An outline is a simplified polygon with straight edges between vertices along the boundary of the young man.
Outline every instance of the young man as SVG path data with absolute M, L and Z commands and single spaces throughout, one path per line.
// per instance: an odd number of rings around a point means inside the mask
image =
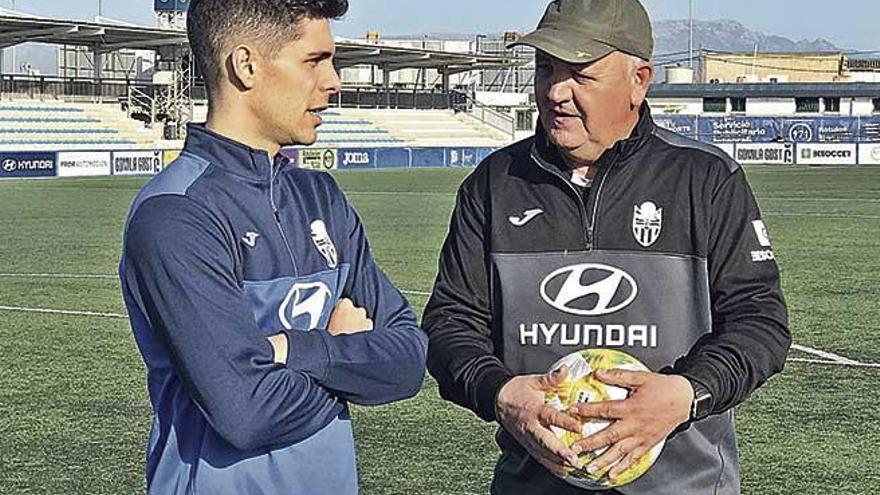
M 313 143 L 329 98 L 341 89 L 333 64 L 334 44 L 328 20 L 344 15 L 348 7 L 346 0 L 193 0 L 187 28 L 195 58 L 204 75 L 209 94 L 208 124 L 192 125 L 181 157 L 145 186 L 135 200 L 127 221 L 120 275 L 134 334 L 148 369 L 148 387 L 155 415 L 148 446 L 147 491 L 151 494 L 263 494 L 344 495 L 357 493 L 357 475 L 348 402 L 370 405 L 405 399 L 417 393 L 423 380 L 426 342 L 409 305 L 374 262 L 359 218 L 329 175 L 293 168 L 277 153 L 283 145 Z
M 733 409 L 783 366 L 791 340 L 775 262 L 761 216 L 741 167 L 718 149 L 655 127 L 645 100 L 652 77 L 652 32 L 649 17 L 638 0 L 556 0 L 550 4 L 537 30 L 516 42 L 536 48 L 535 94 L 541 123 L 535 136 L 490 155 L 461 187 L 431 301 L 425 311 L 424 326 L 430 338 L 429 367 L 443 396 L 502 426 L 497 438 L 503 452 L 495 471 L 492 494 L 559 495 L 587 493 L 553 476 L 574 466 L 618 476 L 661 440 L 669 438 L 657 463 L 641 478 L 610 493 L 632 495 L 739 494 L 740 486 Z M 598 378 L 632 391 L 626 400 L 584 404 L 565 415 L 544 404 L 545 393 L 564 377 L 543 374 L 556 359 L 584 348 L 617 348 L 638 358 L 654 371 L 644 373 L 615 370 Z M 550 429 L 555 426 L 580 432 L 579 421 L 598 418 L 614 422 L 610 427 L 567 448 Z M 586 466 L 580 466 L 579 452 L 603 449 L 603 454 Z

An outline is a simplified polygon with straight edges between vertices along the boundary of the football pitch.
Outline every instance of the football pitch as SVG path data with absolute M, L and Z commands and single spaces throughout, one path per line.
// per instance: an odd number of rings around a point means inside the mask
M 0 406 L 0 494 L 143 494 L 145 445 L 151 418 L 143 365 L 126 320 L 116 277 L 123 221 L 132 198 L 146 179 L 111 178 L 0 181 Z M 763 210 L 780 266 L 796 345 L 786 369 L 737 410 L 744 492 L 750 494 L 880 494 L 880 353 L 880 169 L 752 167 L 746 170 Z M 389 406 L 353 409 L 363 495 L 486 495 L 498 451 L 493 440 L 494 427 L 439 398 L 435 382 L 429 378 L 417 398 Z M 338 172 L 334 174 L 365 221 L 376 258 L 420 314 L 432 286 L 439 249 L 445 235 L 457 187 L 469 171 L 458 169 Z

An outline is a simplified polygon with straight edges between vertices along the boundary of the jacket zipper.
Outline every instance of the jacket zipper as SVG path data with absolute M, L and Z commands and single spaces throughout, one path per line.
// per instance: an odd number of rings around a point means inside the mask
M 616 163 L 616 159 L 608 165 L 607 169 L 602 172 L 600 172 L 602 176 L 600 179 L 599 184 L 594 197 L 593 203 L 592 216 L 588 226 L 589 232 L 589 236 L 591 240 L 591 248 L 595 247 L 597 243 L 596 225 L 598 220 L 599 201 L 607 177 L 610 173 Z
M 269 199 L 276 226 L 281 236 L 293 267 L 294 272 L 294 276 L 298 276 L 298 268 L 291 248 L 287 237 L 284 231 L 279 212 L 274 200 L 274 189 L 273 185 L 275 181 L 276 174 L 274 162 L 270 170 Z
M 585 239 L 585 245 L 587 251 L 592 250 L 592 230 L 589 224 L 589 218 L 587 214 L 586 208 L 579 192 L 574 185 L 557 174 L 538 156 L 533 151 L 531 154 L 532 159 L 543 169 L 567 185 L 574 194 L 577 202 L 581 221 L 583 228 Z

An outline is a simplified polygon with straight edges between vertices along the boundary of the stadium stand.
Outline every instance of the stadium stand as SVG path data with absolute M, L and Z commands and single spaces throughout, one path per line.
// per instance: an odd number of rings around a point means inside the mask
M 0 102 L 0 151 L 45 151 L 74 150 L 152 148 L 156 146 L 160 136 L 159 131 L 145 128 L 142 123 L 129 119 L 118 105 L 80 104 L 53 101 L 49 102 L 25 100 Z
M 510 143 L 510 138 L 467 114 L 450 110 L 407 110 L 334 108 L 322 113 L 324 121 L 319 129 L 316 147 L 327 148 L 398 147 L 431 147 L 456 146 L 501 147 Z M 203 123 L 207 117 L 207 109 L 203 106 L 195 106 L 194 121 Z

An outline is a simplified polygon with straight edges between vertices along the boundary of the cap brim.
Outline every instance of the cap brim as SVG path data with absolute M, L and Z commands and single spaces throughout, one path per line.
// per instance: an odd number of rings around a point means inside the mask
M 591 63 L 604 57 L 616 50 L 613 46 L 591 39 L 584 39 L 579 43 L 574 43 L 569 39 L 563 39 L 558 30 L 538 29 L 521 37 L 517 40 L 507 45 L 507 49 L 517 46 L 530 46 L 538 50 L 545 52 L 554 57 L 569 63 L 578 64 Z

